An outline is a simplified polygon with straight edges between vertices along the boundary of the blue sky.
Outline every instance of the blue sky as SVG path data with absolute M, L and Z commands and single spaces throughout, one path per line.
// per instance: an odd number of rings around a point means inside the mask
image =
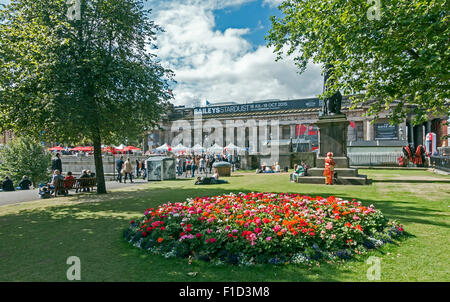
M 246 102 L 268 99 L 288 99 L 313 97 L 321 93 L 322 81 L 320 66 L 310 64 L 304 74 L 299 75 L 291 57 L 275 63 L 275 56 L 272 49 L 267 47 L 264 38 L 271 26 L 269 18 L 273 15 L 281 16 L 276 6 L 283 0 L 148 0 L 147 6 L 153 8 L 153 19 L 166 30 L 158 38 L 158 49 L 156 53 L 164 65 L 174 71 L 176 83 L 173 87 L 175 98 L 174 103 L 178 105 L 195 106 L 204 105 L 206 100 L 212 103 L 225 101 Z M 4 4 L 7 0 L 0 0 Z
M 250 32 L 243 36 L 251 42 L 254 47 L 262 45 L 266 45 L 265 36 L 271 27 L 270 16 L 281 16 L 280 11 L 275 6 L 271 6 L 268 4 L 261 3 L 261 1 L 253 1 L 234 7 L 215 10 L 214 14 L 216 18 L 216 29 L 223 31 L 230 27 L 237 28 L 250 28 Z

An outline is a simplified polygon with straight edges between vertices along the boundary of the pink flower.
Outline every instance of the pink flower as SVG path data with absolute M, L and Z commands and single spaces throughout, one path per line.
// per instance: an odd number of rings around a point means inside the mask
M 198 238 L 202 237 L 202 234 L 201 233 L 197 233 L 196 236 Z
M 354 217 L 353 215 L 353 220 L 359 220 L 360 218 L 359 217 L 355 215 Z
M 273 229 L 274 232 L 278 232 L 281 228 L 281 226 L 280 225 L 276 225 Z
M 325 228 L 328 230 L 332 229 L 333 227 L 333 223 L 332 222 L 328 222 Z
M 258 234 L 262 232 L 262 229 L 260 228 L 255 228 L 255 233 L 259 233 Z
M 273 237 L 266 237 L 266 241 L 270 241 L 272 238 Z

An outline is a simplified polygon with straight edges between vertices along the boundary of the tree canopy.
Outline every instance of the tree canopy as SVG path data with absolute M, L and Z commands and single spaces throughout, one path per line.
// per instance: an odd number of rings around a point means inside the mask
M 304 71 L 308 62 L 312 62 L 333 66 L 333 77 L 330 82 L 330 89 L 322 97 L 328 96 L 339 89 L 345 94 L 352 95 L 353 102 L 370 104 L 369 114 L 377 116 L 382 110 L 387 110 L 393 122 L 400 122 L 408 113 L 415 112 L 416 122 L 425 120 L 431 114 L 442 114 L 449 113 L 449 67 L 450 61 L 448 0 L 373 0 L 369 1 L 347 0 L 286 0 L 279 7 L 282 13 L 281 17 L 271 17 L 272 27 L 266 38 L 269 46 L 274 46 L 278 60 L 285 55 L 293 55 L 300 72 Z
M 172 72 L 162 67 L 154 53 L 156 36 L 162 29 L 150 20 L 150 10 L 144 9 L 143 0 L 84 0 L 68 2 L 64 0 L 13 0 L 0 13 L 0 128 L 13 130 L 19 135 L 37 136 L 44 131 L 47 140 L 75 143 L 87 139 L 93 142 L 95 150 L 96 173 L 99 179 L 99 193 L 105 192 L 101 156 L 101 143 L 115 143 L 126 138 L 136 138 L 156 124 L 170 97 L 168 86 L 173 77 Z

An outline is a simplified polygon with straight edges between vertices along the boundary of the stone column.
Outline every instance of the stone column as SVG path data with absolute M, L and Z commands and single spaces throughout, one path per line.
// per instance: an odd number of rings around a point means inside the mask
M 370 141 L 374 140 L 374 128 L 373 124 L 369 123 L 372 122 L 368 119 L 366 119 L 364 123 L 365 139 L 366 141 Z
M 296 128 L 296 124 L 291 124 L 290 127 L 290 138 L 295 139 L 297 138 Z

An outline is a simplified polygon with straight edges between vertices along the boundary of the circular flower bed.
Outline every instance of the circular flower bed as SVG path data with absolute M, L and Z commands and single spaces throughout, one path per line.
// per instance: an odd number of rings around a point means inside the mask
M 125 238 L 136 246 L 167 257 L 190 257 L 218 263 L 244 264 L 267 263 L 303 263 L 323 259 L 328 260 L 347 259 L 356 254 L 360 254 L 392 241 L 404 233 L 403 227 L 394 221 L 390 221 L 372 206 L 366 207 L 356 200 L 348 201 L 332 196 L 327 198 L 303 196 L 299 194 L 251 193 L 230 194 L 227 195 L 189 199 L 183 203 L 168 203 L 156 208 L 147 209 L 141 221 L 132 221 L 125 233 Z

